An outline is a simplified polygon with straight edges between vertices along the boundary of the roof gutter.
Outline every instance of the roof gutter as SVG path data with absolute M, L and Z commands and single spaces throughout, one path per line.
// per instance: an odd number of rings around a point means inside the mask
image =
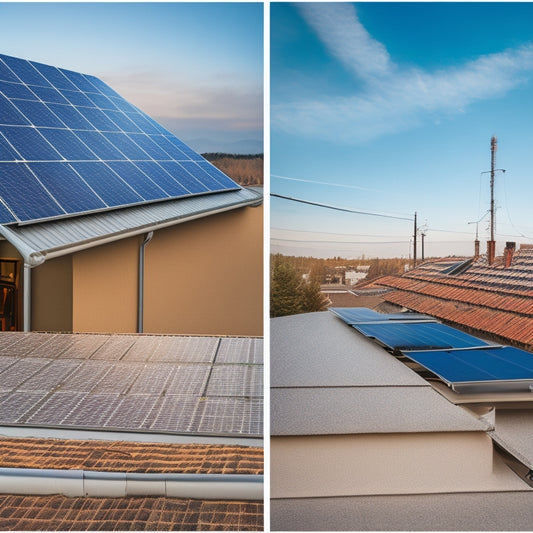
M 0 468 L 0 492 L 12 494 L 36 494 L 41 495 L 62 494 L 69 497 L 99 497 L 120 498 L 132 496 L 160 496 L 172 498 L 184 498 L 216 500 L 254 501 L 263 500 L 263 475 L 217 474 L 158 474 L 90 471 L 78 470 Z
M 47 260 L 85 250 L 93 247 L 118 241 L 130 237 L 134 237 L 186 222 L 244 207 L 257 207 L 263 203 L 256 198 L 241 203 L 229 205 L 212 210 L 207 210 L 194 214 L 166 220 L 167 221 L 157 222 L 140 227 L 115 233 L 107 236 L 95 237 L 81 242 L 50 249 L 45 249 L 37 251 L 28 246 L 17 234 L 9 229 L 9 227 L 0 225 L 0 234 L 16 248 L 30 267 L 34 267 L 43 263 Z

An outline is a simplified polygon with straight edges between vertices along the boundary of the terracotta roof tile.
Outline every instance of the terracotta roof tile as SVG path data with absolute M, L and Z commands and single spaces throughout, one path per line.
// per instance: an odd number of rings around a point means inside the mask
M 429 314 L 443 320 L 481 332 L 486 332 L 512 344 L 517 344 L 527 349 L 533 349 L 533 249 L 524 247 L 515 253 L 510 267 L 505 268 L 500 258 L 491 266 L 482 258 L 472 263 L 469 267 L 454 274 L 449 274 L 451 268 L 462 263 L 457 258 L 428 262 L 408 272 L 402 276 L 386 276 L 376 281 L 380 285 L 394 290 L 383 295 L 385 301 L 406 307 L 415 311 Z
M 26 496 L 0 495 L 0 530 L 17 531 L 131 531 L 222 530 L 231 531 L 239 530 L 258 531 L 263 529 L 263 503 L 253 502 L 203 501 L 186 499 L 129 497 L 131 498 L 69 498 L 57 495 L 51 496 Z
M 44 439 L 2 438 L 0 442 L 0 467 L 58 469 L 78 469 L 98 471 L 111 471 L 147 473 L 249 474 L 263 474 L 263 449 L 255 447 L 201 444 L 162 444 L 116 441 L 91 441 Z

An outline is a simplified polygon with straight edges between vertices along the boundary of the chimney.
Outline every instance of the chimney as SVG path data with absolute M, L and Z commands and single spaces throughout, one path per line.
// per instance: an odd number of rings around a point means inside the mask
M 474 242 L 475 249 L 474 254 L 475 259 L 478 259 L 480 255 L 480 243 L 479 239 L 476 239 Z
M 487 241 L 487 256 L 488 264 L 491 265 L 493 264 L 495 257 L 495 247 L 496 243 L 494 240 L 491 240 Z
M 512 260 L 516 246 L 516 242 L 506 242 L 506 246 L 504 250 L 504 264 L 505 268 L 509 268 L 511 266 Z

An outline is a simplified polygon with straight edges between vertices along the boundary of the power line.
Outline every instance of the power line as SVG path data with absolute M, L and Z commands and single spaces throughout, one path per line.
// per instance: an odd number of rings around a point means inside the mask
M 324 185 L 338 187 L 375 192 L 379 192 L 378 190 L 359 186 L 327 182 L 311 180 L 300 178 L 294 178 L 273 174 L 271 174 L 271 178 L 272 177 L 284 180 L 302 182 L 309 183 L 317 185 Z
M 338 211 L 347 212 L 357 214 L 387 218 L 410 221 L 410 222 L 414 219 L 410 218 L 373 212 L 365 211 L 355 210 L 333 206 L 316 202 L 285 196 L 273 193 L 271 193 L 270 196 L 301 203 L 316 206 L 330 209 Z

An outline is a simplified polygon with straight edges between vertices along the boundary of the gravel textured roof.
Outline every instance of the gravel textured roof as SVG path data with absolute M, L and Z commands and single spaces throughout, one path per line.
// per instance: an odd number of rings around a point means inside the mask
M 322 313 L 311 313 L 271 319 L 271 434 L 276 436 L 384 433 L 405 433 L 443 431 L 486 431 L 489 427 L 470 414 L 447 401 L 430 386 L 428 382 L 387 352 L 327 311 Z

